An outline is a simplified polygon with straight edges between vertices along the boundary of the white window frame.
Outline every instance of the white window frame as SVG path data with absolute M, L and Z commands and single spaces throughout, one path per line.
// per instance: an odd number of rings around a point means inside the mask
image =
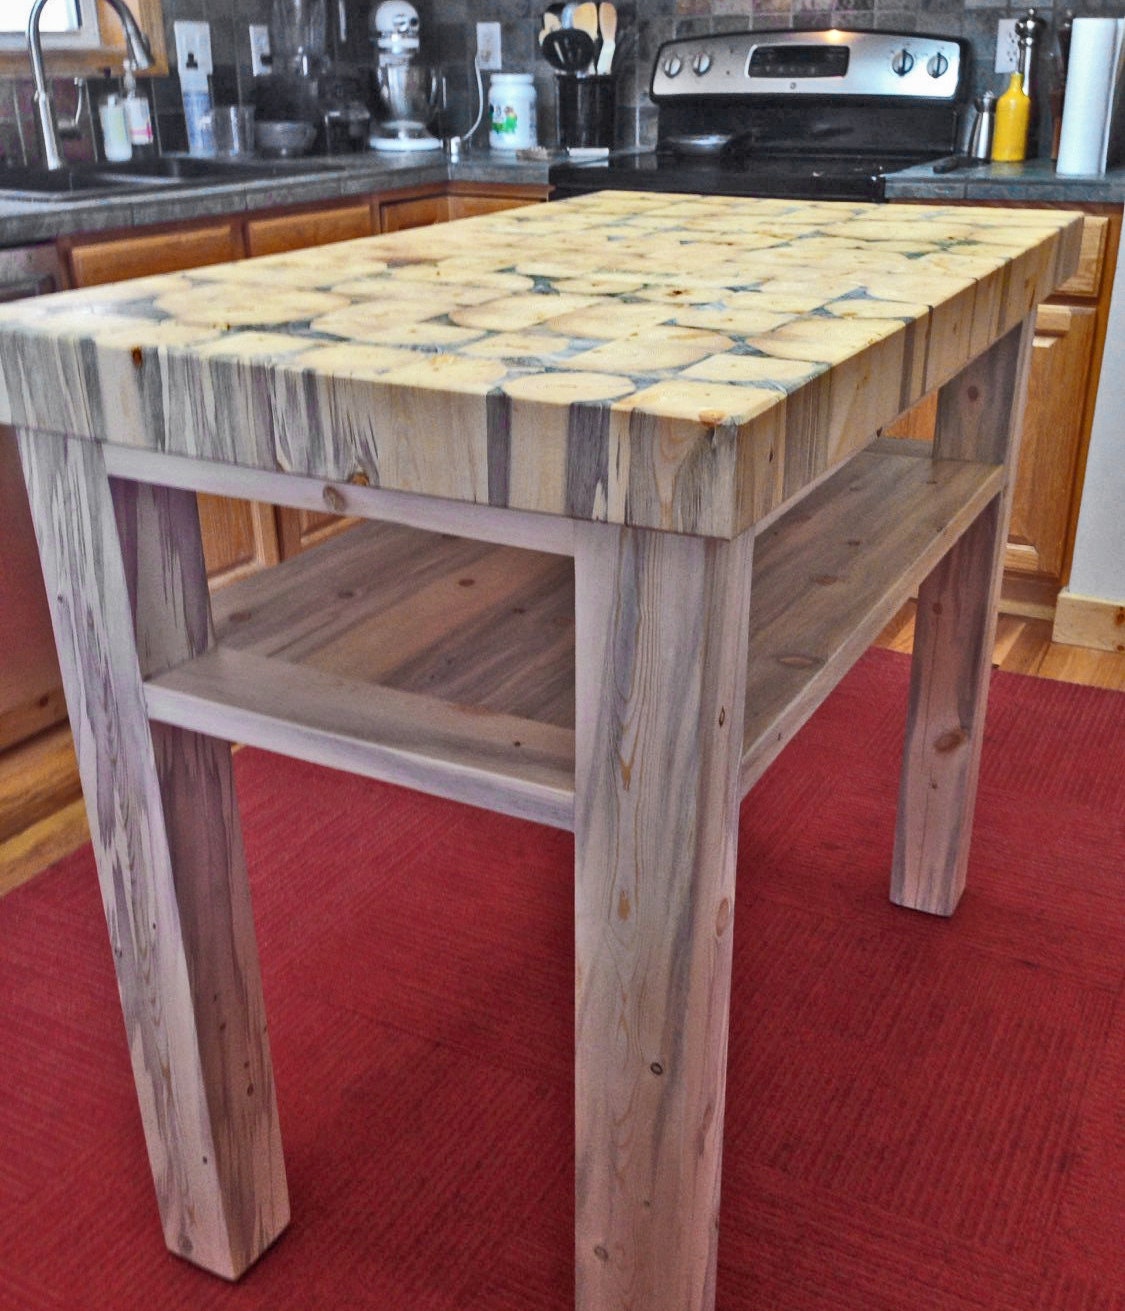
M 69 50 L 78 51 L 98 49 L 103 45 L 99 22 L 98 0 L 75 0 L 81 19 L 79 28 L 66 31 L 55 31 L 42 30 L 43 45 L 45 50 Z M 0 32 L 0 51 L 18 51 L 27 49 L 25 26 L 19 32 L 7 31 Z M 30 13 L 31 0 L 27 0 L 24 13 Z

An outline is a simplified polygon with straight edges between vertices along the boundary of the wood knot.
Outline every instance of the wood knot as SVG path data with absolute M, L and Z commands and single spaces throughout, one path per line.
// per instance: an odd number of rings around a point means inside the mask
M 142 367 L 144 360 L 143 348 L 136 346 L 132 348 L 131 357 L 133 365 L 138 369 Z
M 353 485 L 362 486 L 370 486 L 370 478 L 362 469 L 352 472 L 347 481 Z
M 346 505 L 345 498 L 334 486 L 328 485 L 324 489 L 322 495 L 322 499 L 329 510 L 335 513 L 342 513 Z
M 623 921 L 629 920 L 631 913 L 631 900 L 627 891 L 621 890 L 619 894 L 618 907 L 618 917 Z
M 814 575 L 813 581 L 820 586 L 829 586 L 834 585 L 840 582 L 840 577 L 829 574 Z
M 785 667 L 799 669 L 811 668 L 821 663 L 817 658 L 802 654 L 793 653 L 779 656 L 776 662 Z
M 965 743 L 968 735 L 964 729 L 958 728 L 942 733 L 935 742 L 935 750 L 940 753 L 947 753 L 956 749 Z
M 725 897 L 720 903 L 716 919 L 716 932 L 718 936 L 722 936 L 726 931 L 730 924 L 732 916 L 732 905 L 730 897 Z
M 593 1249 L 595 1257 L 600 1261 L 604 1262 L 608 1262 L 609 1258 L 609 1253 L 605 1246 L 598 1244 Z
M 656 1076 L 662 1076 L 664 1073 L 664 1065 L 658 1061 L 655 1061 L 650 1064 L 650 1071 Z
M 458 586 L 465 588 L 475 585 L 475 579 L 470 577 L 458 579 Z

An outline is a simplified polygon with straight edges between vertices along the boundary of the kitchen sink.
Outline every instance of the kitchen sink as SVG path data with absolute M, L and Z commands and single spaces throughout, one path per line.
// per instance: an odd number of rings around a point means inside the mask
M 14 165 L 0 168 L 0 200 L 36 200 L 42 202 L 59 202 L 110 197 L 177 188 L 243 183 L 319 173 L 342 171 L 342 166 L 315 159 L 287 160 L 231 160 L 169 155 L 147 160 L 132 160 L 121 163 L 79 163 L 52 170 L 39 167 Z

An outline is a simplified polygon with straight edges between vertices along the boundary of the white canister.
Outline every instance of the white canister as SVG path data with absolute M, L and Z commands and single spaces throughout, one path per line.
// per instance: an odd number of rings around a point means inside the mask
M 489 111 L 490 121 L 489 142 L 491 149 L 512 151 L 534 147 L 537 143 L 536 92 L 532 73 L 493 73 L 490 79 L 489 94 Z

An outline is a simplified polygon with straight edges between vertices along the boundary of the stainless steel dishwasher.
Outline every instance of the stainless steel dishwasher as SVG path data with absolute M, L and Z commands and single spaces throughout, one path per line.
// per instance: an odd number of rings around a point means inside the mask
M 0 652 L 0 751 L 64 720 L 66 713 L 42 575 L 14 435 L 10 429 L 0 425 L 0 627 L 4 637 Z M 52 243 L 0 250 L 0 303 L 58 291 L 66 284 L 63 268 Z

